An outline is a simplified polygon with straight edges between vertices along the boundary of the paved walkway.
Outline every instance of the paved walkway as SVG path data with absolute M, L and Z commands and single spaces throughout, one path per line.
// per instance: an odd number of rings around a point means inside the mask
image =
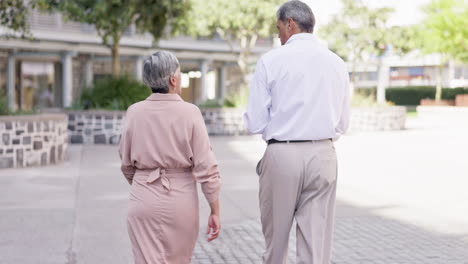
M 339 264 L 374 263 L 414 264 L 418 263 L 457 264 L 468 264 L 468 160 L 466 154 L 468 147 L 468 129 L 433 127 L 423 123 L 411 121 L 409 130 L 397 132 L 359 134 L 345 136 L 336 144 L 340 163 L 337 213 L 333 263 Z M 130 247 L 126 232 L 125 219 L 128 185 L 119 172 L 119 162 L 115 146 L 71 146 L 68 161 L 60 165 L 34 168 L 0 170 L 0 264 L 43 264 L 102 263 L 127 264 L 132 262 Z M 261 263 L 263 244 L 259 219 L 257 192 L 258 184 L 254 169 L 257 160 L 261 157 L 265 144 L 257 137 L 213 137 L 212 143 L 220 164 L 223 177 L 223 189 L 221 198 L 223 231 L 219 239 L 207 244 L 203 235 L 209 206 L 201 199 L 201 229 L 199 241 L 194 252 L 193 263 Z M 294 264 L 294 230 L 292 230 L 289 259 Z

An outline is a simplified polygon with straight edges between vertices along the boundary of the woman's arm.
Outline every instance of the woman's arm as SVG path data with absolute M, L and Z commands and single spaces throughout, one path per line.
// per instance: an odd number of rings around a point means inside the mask
M 121 170 L 124 176 L 130 185 L 132 184 L 133 177 L 135 173 L 136 169 L 133 165 L 131 158 L 131 150 L 132 130 L 130 124 L 131 121 L 130 112 L 128 108 L 122 131 L 121 136 L 119 144 L 119 153 L 121 160 Z
M 193 167 L 192 172 L 196 179 L 201 184 L 201 188 L 211 208 L 211 213 L 208 220 L 208 230 L 207 228 L 208 241 L 212 241 L 218 237 L 220 229 L 219 206 L 220 177 L 217 163 L 209 141 L 209 138 L 203 118 L 199 109 L 197 108 L 193 118 L 194 122 L 192 133 L 191 144 L 193 156 L 192 155 Z

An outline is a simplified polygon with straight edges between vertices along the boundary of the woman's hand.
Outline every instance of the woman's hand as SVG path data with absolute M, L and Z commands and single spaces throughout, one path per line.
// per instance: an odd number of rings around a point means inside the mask
M 209 217 L 208 221 L 208 225 L 207 232 L 208 237 L 207 241 L 209 242 L 217 238 L 220 232 L 221 227 L 220 223 L 220 219 L 218 215 L 212 214 Z
M 219 210 L 219 201 L 217 200 L 210 204 L 211 209 L 211 213 L 208 220 L 208 225 L 207 229 L 208 241 L 209 242 L 217 238 L 220 232 L 221 227 L 220 223 Z

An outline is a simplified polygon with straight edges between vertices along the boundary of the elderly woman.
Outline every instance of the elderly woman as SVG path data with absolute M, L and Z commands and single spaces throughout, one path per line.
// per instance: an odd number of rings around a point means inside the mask
M 144 60 L 143 73 L 143 80 L 151 89 L 153 93 L 145 100 L 134 104 L 127 109 L 126 120 L 119 147 L 119 152 L 122 162 L 121 170 L 131 186 L 131 190 L 128 213 L 128 230 L 136 263 L 140 264 L 147 263 L 189 264 L 198 234 L 199 224 L 199 212 L 196 182 L 200 182 L 203 193 L 211 208 L 211 213 L 208 220 L 208 242 L 218 237 L 220 226 L 218 196 L 220 188 L 220 179 L 217 163 L 213 154 L 204 122 L 200 110 L 194 105 L 184 102 L 181 98 L 181 74 L 178 60 L 171 52 L 159 51 Z

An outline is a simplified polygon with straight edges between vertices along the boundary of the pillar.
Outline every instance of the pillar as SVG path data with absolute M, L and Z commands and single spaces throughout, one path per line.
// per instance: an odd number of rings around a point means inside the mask
M 85 84 L 86 88 L 92 87 L 94 79 L 93 72 L 93 62 L 91 58 L 89 58 L 85 63 Z
M 219 92 L 218 101 L 222 106 L 224 104 L 224 100 L 226 95 L 226 82 L 227 66 L 223 65 L 219 70 L 218 75 L 218 82 L 219 88 L 218 87 Z
M 203 60 L 200 64 L 201 77 L 200 82 L 200 96 L 197 103 L 199 104 L 204 103 L 207 99 L 207 88 L 206 90 L 207 83 L 206 78 L 209 68 L 209 63 L 207 60 Z
M 72 83 L 73 85 L 72 77 L 73 79 L 72 72 L 72 56 L 75 55 L 71 52 L 64 52 L 61 57 L 62 69 L 62 104 L 64 108 L 70 107 L 72 104 Z
M 143 81 L 143 67 L 144 57 L 142 56 L 137 56 L 135 62 L 135 68 L 134 66 L 135 72 L 134 70 L 135 78 L 136 80 Z
M 8 106 L 9 110 L 13 111 L 17 110 L 16 97 L 16 91 L 15 86 L 16 82 L 16 61 L 15 56 L 12 52 L 8 57 L 7 68 L 7 94 Z

